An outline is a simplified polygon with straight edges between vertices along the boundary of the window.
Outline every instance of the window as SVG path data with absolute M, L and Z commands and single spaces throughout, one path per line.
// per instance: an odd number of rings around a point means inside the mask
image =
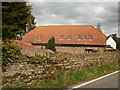
M 79 34 L 78 39 L 79 40 L 81 40 L 81 36 Z
M 37 39 L 40 40 L 42 39 L 42 36 L 41 36 Z
M 60 36 L 59 39 L 62 40 L 63 40 L 63 36 Z
M 83 39 L 86 40 L 87 38 L 85 34 Z
M 89 39 L 90 40 L 92 40 L 92 36 L 90 34 Z
M 71 35 L 68 35 L 67 40 L 71 40 Z

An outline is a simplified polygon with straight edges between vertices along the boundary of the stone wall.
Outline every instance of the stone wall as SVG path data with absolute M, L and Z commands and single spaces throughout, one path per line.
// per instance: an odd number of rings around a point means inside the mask
M 97 51 L 104 52 L 105 48 L 106 47 L 66 47 L 56 46 L 56 50 L 59 52 L 70 53 L 85 53 L 85 49 L 92 49 Z
M 36 50 L 31 50 L 27 49 L 23 49 L 21 50 L 22 54 L 33 55 L 38 54 L 42 55 L 43 54 L 48 54 L 55 53 L 50 50 L 44 49 L 42 49 L 38 50 L 40 49 Z
M 65 74 L 72 71 L 76 71 L 81 70 L 92 67 L 96 67 L 107 64 L 113 63 L 117 63 L 118 61 L 117 55 L 119 55 L 115 52 L 109 52 L 105 53 L 91 53 L 87 54 L 73 55 L 66 55 L 58 57 L 54 56 L 51 56 L 50 60 L 45 61 L 39 64 L 29 64 L 25 62 L 21 63 L 18 63 L 4 67 L 4 69 L 2 73 L 2 85 L 9 85 L 9 84 L 13 85 L 21 83 L 27 83 L 27 85 L 31 85 L 39 82 L 43 80 L 49 79 L 53 79 L 63 74 Z

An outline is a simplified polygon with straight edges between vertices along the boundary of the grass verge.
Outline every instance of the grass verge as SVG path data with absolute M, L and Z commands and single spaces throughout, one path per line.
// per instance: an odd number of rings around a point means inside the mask
M 39 82 L 39 85 L 36 87 L 32 87 L 35 88 L 65 88 L 69 86 L 77 83 L 80 82 L 88 81 L 89 80 L 94 79 L 103 75 L 107 74 L 111 72 L 117 71 L 119 66 L 120 66 L 120 64 L 109 64 L 107 65 L 101 66 L 87 69 L 85 70 L 73 72 L 67 73 L 69 74 L 62 75 L 59 77 L 53 80 L 49 79 L 45 81 Z M 11 86 L 7 86 L 3 87 L 3 89 L 6 88 L 27 88 L 29 87 L 25 84 L 21 85 Z

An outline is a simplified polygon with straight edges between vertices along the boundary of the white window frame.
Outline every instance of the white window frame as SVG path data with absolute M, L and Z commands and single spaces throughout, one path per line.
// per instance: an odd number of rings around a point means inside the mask
M 87 36 L 85 35 L 84 34 L 83 40 L 87 40 Z M 85 37 L 86 37 L 86 38 L 85 39 Z
M 92 35 L 89 35 L 89 40 L 93 40 L 93 39 Z
M 42 36 L 41 36 L 38 38 L 39 42 L 42 38 Z
M 67 40 L 71 40 L 72 36 L 70 35 L 68 35 L 67 38 Z
M 59 40 L 63 40 L 63 36 L 62 34 L 59 38 Z
M 82 36 L 80 34 L 77 39 L 77 40 L 81 40 L 82 38 Z

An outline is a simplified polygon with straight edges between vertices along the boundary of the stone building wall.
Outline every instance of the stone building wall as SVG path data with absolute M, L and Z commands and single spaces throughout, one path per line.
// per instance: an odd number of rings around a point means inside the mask
M 66 47 L 56 46 L 56 50 L 59 52 L 70 53 L 86 53 L 85 49 L 92 49 L 100 52 L 104 52 L 105 48 L 106 47 Z
M 103 52 L 104 52 L 105 48 L 106 47 L 65 47 L 61 46 L 57 46 L 55 47 L 57 52 L 69 53 L 76 54 L 82 53 L 86 53 L 85 49 L 93 49 L 94 51 Z M 38 50 L 40 49 L 36 50 L 34 50 L 22 49 L 21 53 L 22 52 L 24 54 L 33 54 L 37 53 L 42 54 L 48 54 L 53 53 L 51 50 L 43 49 Z
M 65 55 L 64 57 L 59 55 L 61 57 L 58 57 L 52 56 L 50 59 L 39 64 L 28 64 L 27 62 L 12 64 L 14 65 L 9 65 L 3 68 L 6 70 L 3 70 L 2 75 L 2 85 L 15 85 L 21 83 L 27 83 L 27 85 L 32 85 L 30 84 L 38 83 L 43 80 L 49 79 L 53 79 L 60 76 L 60 75 L 68 73 L 68 72 L 82 70 L 87 68 L 96 67 L 103 65 L 109 64 L 112 63 L 118 63 L 118 53 L 114 52 L 109 52 L 105 53 L 88 53 L 79 55 L 75 55 L 69 56 L 71 55 Z

